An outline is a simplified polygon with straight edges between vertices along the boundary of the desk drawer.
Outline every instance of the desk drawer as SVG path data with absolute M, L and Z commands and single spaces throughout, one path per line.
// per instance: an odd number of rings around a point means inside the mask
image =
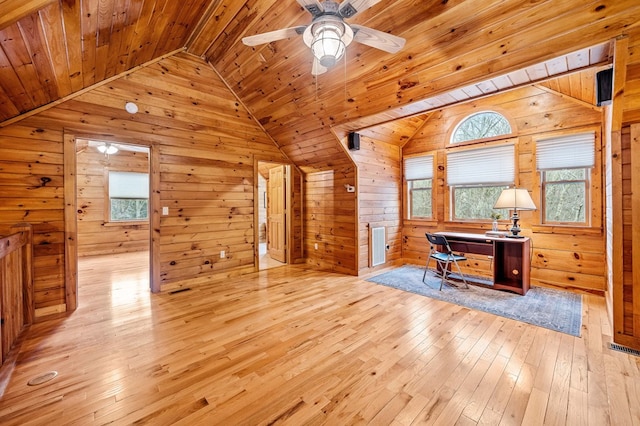
M 454 239 L 448 239 L 450 245 L 453 251 L 461 252 L 466 253 L 472 253 L 493 256 L 493 245 L 492 241 L 482 242 L 458 241 Z

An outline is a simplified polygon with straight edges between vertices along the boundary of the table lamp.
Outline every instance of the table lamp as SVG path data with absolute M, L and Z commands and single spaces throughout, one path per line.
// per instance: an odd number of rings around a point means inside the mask
M 518 224 L 519 219 L 518 210 L 536 210 L 536 207 L 531 197 L 526 189 L 522 188 L 508 188 L 503 190 L 495 204 L 493 209 L 513 209 L 513 215 L 511 218 L 513 224 L 510 230 L 512 235 L 506 235 L 512 238 L 524 238 L 518 235 L 521 230 Z

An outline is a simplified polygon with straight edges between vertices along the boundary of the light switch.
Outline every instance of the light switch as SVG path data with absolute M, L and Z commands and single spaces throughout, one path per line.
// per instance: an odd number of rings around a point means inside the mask
M 163 206 L 165 207 L 162 207 L 162 214 L 164 215 L 168 215 L 169 213 L 169 208 L 167 206 Z

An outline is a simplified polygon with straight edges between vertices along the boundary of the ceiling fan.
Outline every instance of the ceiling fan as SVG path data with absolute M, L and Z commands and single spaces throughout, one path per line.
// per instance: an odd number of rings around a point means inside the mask
M 391 53 L 397 53 L 404 45 L 406 39 L 370 28 L 354 24 L 347 24 L 343 19 L 352 17 L 376 4 L 382 0 L 346 0 L 339 4 L 332 0 L 326 0 L 322 3 L 318 0 L 297 0 L 300 5 L 312 15 L 313 19 L 309 25 L 292 27 L 246 37 L 242 39 L 243 43 L 248 46 L 255 46 L 301 35 L 305 44 L 310 48 L 314 56 L 312 75 L 318 75 L 324 73 L 338 61 L 344 54 L 347 46 L 353 41 Z

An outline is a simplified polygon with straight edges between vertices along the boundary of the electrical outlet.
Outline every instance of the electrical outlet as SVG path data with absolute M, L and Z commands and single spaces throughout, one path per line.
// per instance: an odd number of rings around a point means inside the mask
M 223 259 L 226 257 L 226 254 L 224 250 L 223 250 L 221 251 L 220 252 L 220 258 Z
M 163 206 L 162 209 L 162 214 L 165 215 L 169 215 L 169 208 L 167 206 Z
M 314 245 L 314 249 L 317 250 L 318 250 L 318 245 L 316 242 Z

